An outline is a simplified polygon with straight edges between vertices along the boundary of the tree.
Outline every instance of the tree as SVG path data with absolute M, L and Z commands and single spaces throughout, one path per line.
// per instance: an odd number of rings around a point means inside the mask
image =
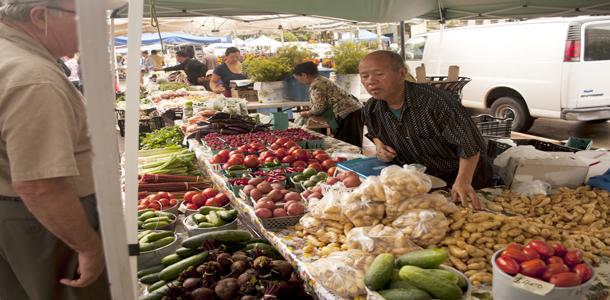
M 297 36 L 293 33 L 289 31 L 284 31 L 284 41 L 287 42 L 294 42 L 298 41 L 298 40 Z

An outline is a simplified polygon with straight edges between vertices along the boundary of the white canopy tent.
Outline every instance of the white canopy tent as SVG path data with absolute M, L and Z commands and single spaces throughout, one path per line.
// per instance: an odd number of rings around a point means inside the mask
M 326 16 L 330 19 L 367 21 L 372 22 L 396 22 L 419 16 L 436 19 L 457 18 L 528 18 L 544 16 L 569 16 L 579 14 L 610 14 L 610 2 L 601 0 L 568 1 L 564 0 L 506 0 L 501 2 L 486 0 L 415 0 L 411 1 L 389 0 L 339 0 L 331 1 L 311 0 L 307 1 L 265 0 L 252 1 L 248 0 L 131 0 L 129 11 L 126 5 L 112 13 L 113 17 L 129 17 L 129 54 L 128 64 L 125 150 L 125 198 L 128 202 L 121 202 L 117 140 L 113 107 L 114 102 L 108 46 L 109 42 L 104 1 L 76 0 L 78 17 L 87 22 L 78 22 L 84 77 L 87 106 L 88 121 L 95 155 L 94 162 L 96 191 L 109 278 L 114 299 L 133 299 L 135 295 L 135 259 L 131 259 L 131 271 L 127 259 L 126 244 L 136 245 L 135 226 L 137 187 L 138 112 L 139 92 L 139 56 L 142 21 L 143 13 L 150 14 L 152 1 L 157 17 L 223 16 L 228 17 L 244 15 L 295 14 L 311 16 Z M 98 59 L 105 56 L 108 60 Z

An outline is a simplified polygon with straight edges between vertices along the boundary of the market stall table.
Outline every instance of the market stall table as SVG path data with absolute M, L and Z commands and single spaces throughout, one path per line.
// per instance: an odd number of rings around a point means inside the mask
M 247 110 L 252 110 L 270 108 L 277 108 L 277 111 L 280 112 L 286 109 L 290 109 L 296 107 L 300 107 L 311 106 L 311 102 L 307 101 L 284 101 L 280 102 L 268 102 L 264 103 L 256 102 L 247 102 Z

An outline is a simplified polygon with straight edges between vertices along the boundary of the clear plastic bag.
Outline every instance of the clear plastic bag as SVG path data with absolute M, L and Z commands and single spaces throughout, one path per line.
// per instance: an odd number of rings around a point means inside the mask
M 380 225 L 365 227 L 358 227 L 350 230 L 347 236 L 347 244 L 350 249 L 358 249 L 373 255 L 377 255 L 383 253 L 392 253 L 395 255 L 400 255 L 420 249 L 417 245 L 410 241 L 408 237 L 401 231 L 395 228 L 378 224 Z
M 412 165 L 406 165 L 402 167 L 393 165 L 382 169 L 381 173 L 379 177 L 385 188 L 386 201 L 387 207 L 387 215 L 389 219 L 393 219 L 400 214 L 400 205 L 410 198 L 427 193 L 431 190 L 432 184 L 431 180 L 419 167 Z
M 399 230 L 419 246 L 426 248 L 437 244 L 444 240 L 449 227 L 449 222 L 443 213 L 433 210 L 429 210 L 416 209 L 407 212 L 401 215 L 392 222 L 393 227 Z
M 446 216 L 458 211 L 458 207 L 453 203 L 444 195 L 440 193 L 432 193 L 428 194 L 424 194 L 409 198 L 397 203 L 386 203 L 386 218 L 390 221 L 392 221 L 400 215 L 410 210 L 417 209 L 430 209 L 443 212 Z
M 531 197 L 539 194 L 546 195 L 550 192 L 551 188 L 550 184 L 540 180 L 529 181 L 523 182 L 519 181 L 513 183 L 511 187 L 511 191 L 518 193 L 525 196 Z
M 357 227 L 375 225 L 380 223 L 384 216 L 385 212 L 385 193 L 383 185 L 377 176 L 370 176 L 353 192 L 346 195 L 342 202 L 343 204 L 342 210 L 344 215 Z
M 328 257 L 320 259 L 310 264 L 310 269 L 312 274 L 316 280 L 329 290 L 340 297 L 353 298 L 357 296 L 366 294 L 366 288 L 364 284 L 364 276 L 367 268 L 373 261 L 374 257 L 362 251 L 356 250 L 351 250 L 347 251 L 331 253 Z
M 313 217 L 320 219 L 331 220 L 341 222 L 348 222 L 347 218 L 343 215 L 342 208 L 342 204 L 341 200 L 342 194 L 339 192 L 331 189 L 318 201 L 310 202 L 308 209 Z

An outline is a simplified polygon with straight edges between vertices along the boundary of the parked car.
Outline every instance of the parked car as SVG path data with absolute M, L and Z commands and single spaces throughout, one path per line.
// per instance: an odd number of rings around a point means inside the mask
M 610 119 L 610 40 L 610 17 L 550 18 L 527 21 L 448 29 L 441 32 L 432 32 L 415 36 L 406 42 L 406 62 L 412 71 L 424 62 L 428 75 L 445 76 L 449 65 L 459 65 L 460 75 L 473 79 L 463 89 L 462 101 L 465 106 L 476 108 L 488 108 L 493 116 L 514 118 L 513 129 L 517 131 L 527 131 L 538 117 L 597 122 Z

